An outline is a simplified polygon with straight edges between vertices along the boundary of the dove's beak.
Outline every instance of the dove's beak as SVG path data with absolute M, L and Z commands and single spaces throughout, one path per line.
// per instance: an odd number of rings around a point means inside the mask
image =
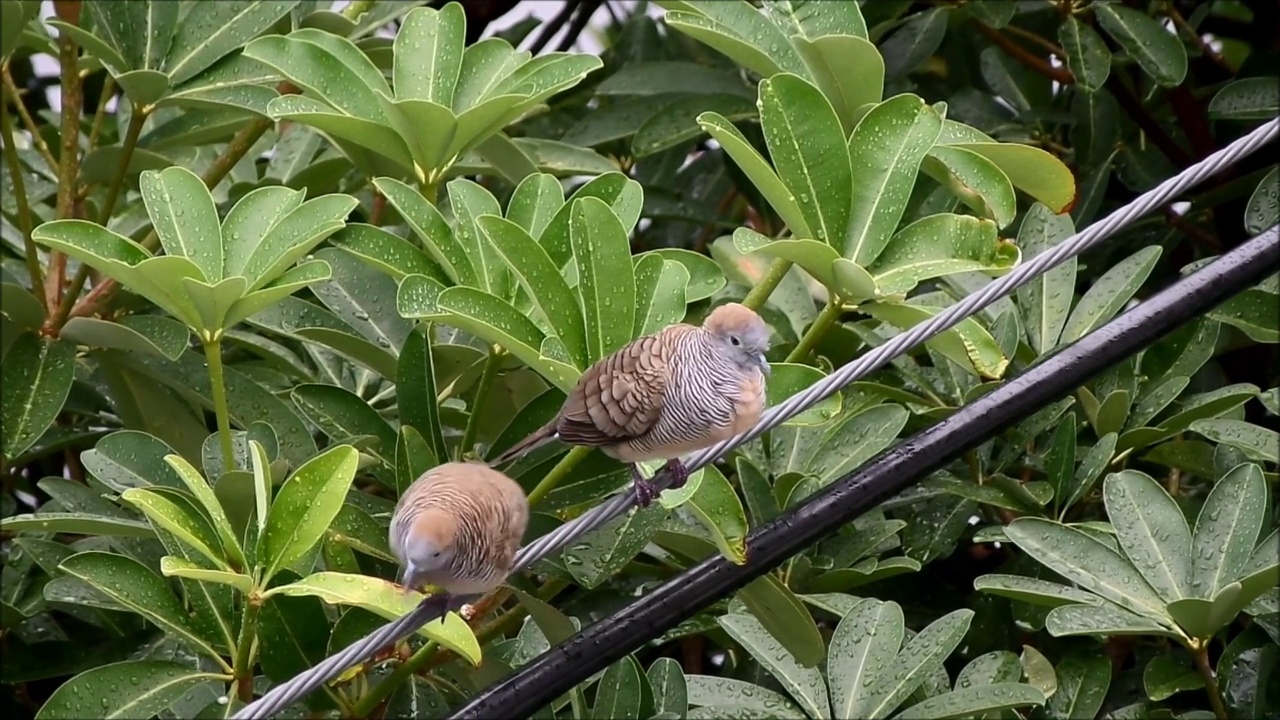
M 771 368 L 769 363 L 763 353 L 758 353 L 756 358 L 763 374 L 768 378 L 771 374 Z

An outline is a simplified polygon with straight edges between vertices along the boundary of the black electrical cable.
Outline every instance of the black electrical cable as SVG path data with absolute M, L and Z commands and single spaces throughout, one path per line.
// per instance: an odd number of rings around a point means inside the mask
M 492 685 L 449 718 L 524 718 L 619 659 L 723 597 L 773 569 L 787 559 L 1035 411 L 1065 395 L 1094 376 L 1280 269 L 1280 225 L 1274 226 L 1034 366 L 935 425 L 890 448 L 795 509 L 756 529 L 747 536 L 748 564 L 737 566 L 717 555 L 702 561 L 613 615 L 595 623 L 536 658 L 506 679 Z

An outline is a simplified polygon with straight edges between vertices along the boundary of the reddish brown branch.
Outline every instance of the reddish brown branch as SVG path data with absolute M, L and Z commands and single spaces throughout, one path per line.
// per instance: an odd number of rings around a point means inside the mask
M 1022 47 L 994 28 L 978 20 L 974 20 L 973 24 L 980 34 L 986 37 L 999 48 L 1029 69 L 1064 85 L 1071 85 L 1075 83 L 1075 79 L 1070 70 L 1064 67 L 1055 67 L 1050 64 L 1047 59 L 1039 56 Z

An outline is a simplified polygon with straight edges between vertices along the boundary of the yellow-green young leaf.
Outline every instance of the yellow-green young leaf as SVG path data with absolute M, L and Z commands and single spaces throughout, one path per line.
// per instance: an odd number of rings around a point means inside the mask
M 511 273 L 530 296 L 541 317 L 548 335 L 554 334 L 564 343 L 577 367 L 584 368 L 588 365 L 587 343 L 582 314 L 577 301 L 561 273 L 541 246 L 518 225 L 509 220 L 491 214 L 477 218 L 477 224 L 492 248 L 505 263 Z
M 849 218 L 849 195 L 852 185 L 848 152 L 843 130 L 831 104 L 818 89 L 800 77 L 788 74 L 780 74 L 762 81 L 759 88 L 760 121 L 765 139 L 778 174 L 798 204 L 815 239 L 836 247 L 841 243 Z
M 1181 84 L 1186 75 L 1188 67 L 1188 56 L 1180 38 L 1176 31 L 1165 28 L 1161 21 L 1151 18 L 1143 12 L 1119 5 L 1101 4 L 1094 7 L 1096 17 L 1102 28 L 1160 85 L 1171 87 Z
M 792 41 L 808 69 L 810 76 L 833 106 L 846 138 L 852 132 L 861 116 L 860 108 L 882 100 L 885 69 L 881 54 L 873 44 L 864 38 L 841 34 L 834 34 L 811 39 L 793 36 Z M 847 6 L 857 8 L 855 3 L 828 3 L 827 6 Z M 820 7 L 820 3 L 811 3 L 807 7 Z M 857 73 L 847 71 L 852 67 L 859 68 Z
M 826 655 L 825 643 L 809 611 L 798 597 L 772 574 L 766 574 L 746 585 L 736 595 L 774 639 L 783 645 L 801 667 L 816 668 Z
M 572 388 L 582 372 L 567 362 L 543 356 L 541 349 L 545 337 L 535 324 L 506 301 L 470 287 L 450 287 L 441 292 L 437 300 L 438 306 L 446 316 L 442 323 L 476 335 L 484 340 L 501 346 L 565 392 Z
M 811 366 L 794 363 L 772 363 L 770 376 L 766 385 L 766 406 L 773 407 L 778 405 L 822 379 L 826 375 L 819 369 Z M 787 420 L 784 425 L 810 426 L 823 424 L 838 415 L 842 406 L 842 393 L 834 393 Z
M 71 388 L 75 367 L 75 346 L 70 342 L 24 333 L 7 348 L 0 371 L 0 411 L 3 415 L 2 424 L 3 435 L 1 448 L 5 459 L 10 461 L 32 446 L 52 424 L 62 409 Z
M 738 251 L 745 254 L 756 253 L 771 257 L 789 260 L 799 266 L 825 286 L 833 290 L 837 287 L 833 274 L 833 264 L 841 258 L 835 248 L 828 244 L 817 240 L 793 238 L 774 240 L 754 231 L 749 228 L 736 228 L 733 234 L 734 245 Z
M 926 345 L 982 378 L 999 379 L 1009 364 L 992 335 L 971 316 L 965 319 L 954 327 L 926 341 Z M 859 307 L 862 311 L 875 318 L 899 328 L 905 330 L 936 315 L 943 310 L 937 308 L 901 303 L 871 303 Z
M 203 281 L 217 283 L 223 279 L 223 251 L 218 214 L 212 198 L 203 181 L 194 173 L 186 168 L 175 166 L 159 172 L 143 171 L 139 178 L 140 191 L 156 232 L 167 255 L 185 257 L 193 262 L 201 271 Z
M 265 531 L 272 494 L 273 481 L 270 460 L 263 446 L 257 440 L 249 440 L 251 466 L 253 470 L 254 486 L 254 513 L 256 533 L 260 537 Z
M 205 518 L 192 515 L 158 491 L 140 488 L 130 488 L 121 495 L 121 499 L 139 509 L 153 525 L 170 533 L 176 538 L 224 570 L 229 570 L 221 543 L 215 530 Z
M 942 116 L 916 95 L 902 94 L 880 103 L 863 117 L 849 138 L 848 144 L 852 175 L 859 183 L 854 189 L 847 233 L 843 243 L 836 245 L 842 256 L 865 268 L 880 255 L 906 209 L 922 159 L 935 142 L 942 128 Z
M 745 537 L 749 530 L 746 514 L 738 495 L 725 477 L 713 466 L 708 466 L 702 470 L 701 481 L 686 505 L 709 531 L 722 555 L 735 564 L 744 565 L 748 558 Z
M 143 616 L 166 632 L 186 641 L 193 648 L 220 662 L 222 658 L 191 625 L 185 609 L 164 579 L 136 560 L 119 554 L 96 551 L 77 553 L 63 561 L 59 567 L 66 573 L 87 583 L 116 602 Z
M 188 489 L 208 514 L 221 542 L 223 551 L 228 554 L 235 565 L 241 567 L 245 566 L 246 560 L 238 539 L 221 504 L 215 495 L 212 488 L 195 468 L 178 454 L 165 455 L 164 460 L 175 470 Z
M 72 720 L 88 717 L 99 717 L 110 720 L 151 717 L 161 713 L 198 686 L 225 680 L 223 675 L 195 671 L 185 664 L 147 660 L 129 660 L 95 667 L 79 674 L 59 686 L 35 714 L 36 720 Z
M 921 165 L 921 170 L 949 190 L 968 207 L 984 217 L 994 220 L 999 228 L 1004 228 L 1012 222 L 1016 214 L 1016 199 L 1013 186 L 1008 177 L 1001 169 L 981 155 L 966 149 L 950 145 L 937 145 L 928 152 Z
M 885 296 L 908 293 L 924 280 L 962 272 L 979 271 L 994 275 L 1003 273 L 1015 266 L 1020 257 L 1018 248 L 1013 244 L 1000 242 L 995 222 L 971 216 L 943 213 L 921 218 L 896 233 L 874 264 L 867 269 L 881 294 Z
M 572 200 L 570 239 L 578 270 L 578 288 L 586 330 L 588 359 L 593 363 L 630 342 L 635 310 L 635 284 L 630 251 L 625 229 L 611 208 L 600 199 L 588 197 Z
M 205 582 L 210 582 L 228 585 L 245 594 L 249 593 L 252 588 L 253 582 L 252 578 L 244 574 L 220 570 L 212 570 L 201 567 L 185 559 L 172 556 L 165 556 L 161 558 L 160 569 L 162 574 L 167 577 L 180 577 Z
M 749 179 L 791 231 L 792 237 L 813 239 L 814 235 L 794 197 L 767 161 L 729 120 L 714 112 L 698 115 L 698 122 L 702 129 L 712 136 Z
M 460 4 L 450 3 L 438 10 L 431 8 L 415 8 L 405 15 L 393 45 L 394 64 L 393 75 L 396 97 L 400 99 L 412 99 L 429 101 L 451 108 L 462 62 L 466 19 Z
M 318 572 L 296 582 L 272 588 L 264 593 L 264 598 L 276 595 L 297 597 L 304 596 L 317 597 L 329 604 L 359 607 L 389 620 L 396 620 L 414 609 L 424 597 L 418 592 L 407 592 L 401 587 L 382 579 L 336 572 Z M 418 630 L 419 634 L 460 655 L 476 666 L 480 665 L 481 649 L 470 627 L 455 613 L 448 613 L 442 621 L 438 619 L 427 623 Z
M 977 153 L 993 163 L 1004 173 L 1016 188 L 1049 207 L 1056 214 L 1073 206 L 1076 196 L 1076 184 L 1073 176 L 1065 164 L 1053 155 L 1039 148 L 1016 143 L 978 142 L 962 142 L 949 145 Z
M 199 280 L 201 270 L 186 257 L 162 255 L 142 261 L 134 268 L 128 279 L 121 284 L 145 297 L 172 314 L 192 329 L 214 331 L 221 327 L 206 327 L 199 307 L 188 295 L 189 291 L 185 280 Z
M 357 468 L 359 453 L 352 445 L 339 445 L 326 450 L 300 466 L 282 486 L 270 509 L 265 532 L 259 537 L 257 557 L 266 570 L 263 583 L 280 569 L 290 565 L 308 553 L 322 538 L 343 504 Z

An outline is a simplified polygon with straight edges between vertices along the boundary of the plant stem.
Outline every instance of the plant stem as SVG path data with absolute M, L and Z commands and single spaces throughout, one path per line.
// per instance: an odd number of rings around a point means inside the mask
M 568 473 L 590 453 L 591 448 L 586 446 L 579 446 L 573 448 L 539 483 L 528 495 L 529 504 L 533 505 L 540 501 L 560 483 Z
M 202 339 L 208 367 L 208 372 L 211 384 L 211 392 L 223 457 L 224 472 L 235 468 L 232 439 L 221 352 L 220 337 L 214 337 L 209 339 Z
M 1205 683 L 1205 688 L 1215 715 L 1220 720 L 1228 720 L 1229 717 L 1213 670 L 1209 663 L 1208 652 L 1209 640 L 1206 639 L 1191 651 L 1197 668 Z
M 775 259 L 766 274 L 748 294 L 742 304 L 753 310 L 757 310 L 761 307 L 783 279 L 792 266 L 792 262 L 784 259 Z
M 826 305 L 805 333 L 797 345 L 785 359 L 786 363 L 803 362 L 826 333 L 839 317 L 842 311 L 842 304 L 838 297 L 832 296 Z
M 108 193 L 100 212 L 98 224 L 106 228 L 112 213 L 134 152 L 138 138 L 148 116 L 145 108 L 141 108 L 133 103 L 129 124 L 123 144 L 119 167 L 108 189 Z
M 348 6 L 342 12 L 343 16 L 348 19 L 355 21 L 375 4 L 376 0 L 352 0 Z
M 256 639 L 256 629 L 262 601 L 256 589 L 246 595 L 244 614 L 236 647 L 233 669 L 236 689 L 239 699 L 247 703 L 253 699 L 253 675 L 252 668 L 254 659 L 252 650 Z
M 0 81 L 12 100 L 21 121 L 31 136 L 32 144 L 45 160 L 51 172 L 57 173 L 59 166 L 43 137 L 39 134 L 37 126 L 21 100 L 20 92 L 10 74 L 8 65 L 6 62 L 0 70 Z
M 106 106 L 114 93 L 115 87 L 114 77 L 107 73 L 102 90 L 88 140 L 88 151 L 91 151 L 97 147 L 97 143 L 106 114 Z
M 472 450 L 478 433 L 482 410 L 505 354 L 498 346 L 491 346 L 490 350 L 475 391 L 463 437 L 458 448 L 459 459 L 466 453 Z
M 38 298 L 45 298 L 45 293 L 42 272 L 39 261 L 38 250 L 32 238 L 32 219 L 25 188 L 25 182 L 14 142 L 15 137 L 7 109 L 7 103 L 0 102 L 0 131 L 3 135 L 5 157 L 11 175 L 17 207 L 17 216 L 19 227 L 23 235 L 26 265 L 30 278 L 32 290 Z
M 359 718 L 366 717 L 385 699 L 412 676 L 425 666 L 435 653 L 437 643 L 429 641 L 398 667 L 380 683 L 372 688 L 357 700 L 352 709 L 353 716 Z
M 76 192 L 78 188 L 80 123 L 83 104 L 83 96 L 78 66 L 78 47 L 70 35 L 63 33 L 58 38 L 61 96 L 61 120 L 56 215 L 57 219 L 69 219 L 76 215 Z M 50 254 L 48 279 L 46 286 L 46 304 L 51 317 L 55 315 L 63 297 L 63 286 L 67 257 L 62 253 L 54 250 Z M 60 19 L 71 24 L 78 24 L 81 7 L 80 2 L 54 0 L 54 9 Z M 45 331 L 51 329 L 47 321 Z

